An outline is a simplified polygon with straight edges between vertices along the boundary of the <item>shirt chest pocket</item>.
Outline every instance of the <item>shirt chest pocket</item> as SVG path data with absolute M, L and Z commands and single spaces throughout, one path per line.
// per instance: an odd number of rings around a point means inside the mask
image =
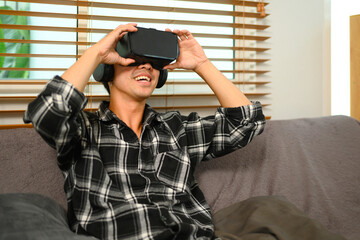
M 187 150 L 182 150 L 178 149 L 180 150 L 175 150 L 161 153 L 156 155 L 154 161 L 155 173 L 158 180 L 167 186 L 173 189 L 177 192 L 183 192 L 185 191 L 190 172 L 190 159 L 186 151 Z

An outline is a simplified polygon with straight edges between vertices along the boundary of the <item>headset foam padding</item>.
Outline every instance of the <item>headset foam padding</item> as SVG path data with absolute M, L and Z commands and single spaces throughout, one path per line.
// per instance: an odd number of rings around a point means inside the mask
M 156 88 L 161 88 L 165 83 L 167 79 L 168 75 L 168 71 L 163 69 L 164 70 L 160 70 L 160 73 L 158 81 Z
M 109 82 L 113 80 L 114 73 L 114 69 L 113 65 L 110 65 L 101 63 L 101 64 L 98 65 L 93 73 L 93 76 L 96 81 L 101 82 Z

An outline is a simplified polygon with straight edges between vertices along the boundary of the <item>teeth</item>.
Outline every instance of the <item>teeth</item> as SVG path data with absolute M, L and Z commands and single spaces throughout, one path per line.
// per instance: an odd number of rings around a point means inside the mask
M 152 80 L 148 77 L 144 76 L 138 76 L 140 77 L 136 77 L 135 80 L 137 81 L 144 80 L 149 82 Z

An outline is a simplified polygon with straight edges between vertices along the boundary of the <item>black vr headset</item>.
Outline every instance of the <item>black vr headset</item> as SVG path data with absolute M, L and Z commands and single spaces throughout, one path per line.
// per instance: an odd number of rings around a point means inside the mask
M 160 71 L 159 79 L 156 88 L 160 88 L 166 83 L 168 72 L 162 68 L 175 60 L 179 54 L 179 49 L 177 35 L 173 33 L 159 30 L 137 27 L 138 31 L 136 32 L 128 32 L 118 42 L 115 49 L 121 57 L 134 59 L 136 62 L 128 66 L 135 66 L 147 63 L 151 63 L 152 67 Z M 103 83 L 109 93 L 109 89 L 108 82 L 112 81 L 114 76 L 114 66 L 106 64 L 99 64 L 93 74 L 95 80 Z

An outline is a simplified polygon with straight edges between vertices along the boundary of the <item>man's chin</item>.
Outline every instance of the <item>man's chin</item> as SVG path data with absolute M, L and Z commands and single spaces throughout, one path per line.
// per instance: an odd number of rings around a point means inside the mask
M 141 101 L 146 100 L 151 97 L 152 93 L 153 92 L 149 93 L 145 93 L 144 92 L 136 94 L 137 98 L 137 99 Z

